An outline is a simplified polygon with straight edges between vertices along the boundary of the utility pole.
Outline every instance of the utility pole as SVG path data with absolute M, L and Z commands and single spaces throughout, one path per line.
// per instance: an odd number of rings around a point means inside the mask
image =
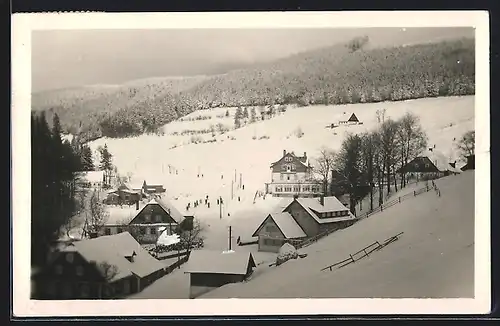
M 237 172 L 235 168 L 234 182 L 237 182 Z
M 222 219 L 222 197 L 220 196 L 219 200 L 220 214 L 220 219 Z
M 231 238 L 232 240 L 231 226 L 229 226 L 229 250 L 230 252 L 232 248 L 231 244 L 232 246 L 232 243 Z
M 234 196 L 233 193 L 234 181 L 232 181 L 231 186 L 231 199 L 232 201 Z
M 239 187 L 241 190 L 242 184 L 242 173 L 240 173 L 240 182 Z

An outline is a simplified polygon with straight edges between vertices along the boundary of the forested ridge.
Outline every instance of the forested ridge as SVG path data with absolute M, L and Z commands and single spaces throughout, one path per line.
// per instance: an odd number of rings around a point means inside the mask
M 162 84 L 146 87 L 127 88 L 82 102 L 78 111 L 68 107 L 53 107 L 68 131 L 74 131 L 81 121 L 83 130 L 87 130 L 89 136 L 127 137 L 149 132 L 158 132 L 161 126 L 196 110 L 214 107 L 289 104 L 307 105 L 314 104 L 337 104 L 391 101 L 440 96 L 472 95 L 475 91 L 475 40 L 466 38 L 433 43 L 381 48 L 364 48 L 369 39 L 359 38 L 348 43 L 340 44 L 331 47 L 299 54 L 272 62 L 207 78 L 189 79 L 180 87 L 170 88 Z

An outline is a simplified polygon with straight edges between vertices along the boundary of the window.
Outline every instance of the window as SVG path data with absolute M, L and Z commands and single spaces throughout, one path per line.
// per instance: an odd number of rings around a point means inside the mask
M 346 212 L 345 210 L 343 215 L 345 216 L 348 216 L 348 212 L 350 212 L 346 210 Z
M 426 168 L 429 168 L 430 166 L 427 162 L 425 165 Z
M 300 192 L 300 186 L 294 186 L 293 189 L 294 192 Z
M 162 220 L 162 216 L 158 214 L 158 215 L 155 216 L 155 221 L 157 222 L 161 222 Z
M 55 272 L 57 275 L 61 275 L 63 273 L 63 269 L 62 265 L 56 265 L 55 268 Z
M 287 179 L 289 182 L 290 178 L 290 175 L 287 175 Z
M 145 233 L 146 235 L 150 235 L 151 233 L 151 229 L 148 227 L 145 228 Z
M 67 253 L 65 259 L 66 257 L 66 261 L 69 263 L 73 263 L 74 259 L 74 254 L 72 253 Z
M 84 272 L 84 268 L 81 266 L 77 266 L 76 269 L 76 275 L 79 276 L 83 276 Z
M 303 186 L 303 191 L 306 192 L 310 191 L 310 187 L 308 186 Z
M 105 228 L 105 235 L 111 235 L 111 229 L 109 228 Z
M 122 228 L 120 227 L 117 228 L 117 233 L 121 233 L 122 232 Z
M 145 214 L 144 217 L 146 222 L 149 222 L 151 219 L 151 215 L 149 214 Z
M 284 178 L 284 176 L 281 172 L 280 176 L 280 180 L 283 180 Z
M 275 191 L 278 192 L 282 192 L 282 186 L 276 186 Z
M 291 192 L 292 191 L 292 187 L 288 186 L 285 186 L 284 189 L 285 192 Z

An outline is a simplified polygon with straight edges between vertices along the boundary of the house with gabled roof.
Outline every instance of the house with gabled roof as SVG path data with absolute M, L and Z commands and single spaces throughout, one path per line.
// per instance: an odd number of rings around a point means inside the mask
M 461 170 L 453 166 L 451 161 L 450 163 L 447 157 L 435 149 L 431 148 L 424 152 L 396 171 L 399 173 L 410 173 L 415 175 L 419 179 L 434 179 L 453 174 L 461 173 Z
M 358 118 L 355 114 L 356 113 L 352 113 L 348 120 L 339 120 L 339 125 L 349 125 L 362 124 L 362 122 L 360 122 Z
M 265 184 L 267 194 L 271 194 L 275 197 L 291 197 L 295 196 L 304 197 L 312 197 L 318 195 L 320 192 L 320 185 L 313 179 L 313 168 L 310 163 L 305 151 L 303 156 L 298 156 L 293 152 L 288 152 L 283 149 L 283 155 L 281 159 L 272 163 L 270 167 L 271 171 L 271 182 Z
M 72 242 L 52 255 L 48 263 L 37 276 L 35 280 L 37 287 L 37 297 L 44 299 L 106 299 L 121 298 L 140 291 L 165 274 L 165 265 L 149 254 L 127 231 L 123 233 Z
M 252 253 L 246 252 L 224 251 L 206 250 L 194 250 L 190 252 L 189 259 L 185 268 L 185 273 L 189 274 L 190 282 L 190 291 L 189 298 L 194 298 L 221 286 L 231 283 L 244 282 L 253 272 L 253 270 L 256 266 Z
M 293 242 L 297 240 L 304 240 L 315 236 L 328 230 L 334 230 L 346 228 L 351 225 L 356 221 L 356 217 L 352 214 L 346 206 L 342 204 L 338 198 L 331 196 L 332 197 L 309 198 L 302 198 L 296 197 L 284 204 L 283 201 L 272 213 L 268 214 L 264 220 L 257 228 L 252 236 L 258 238 L 259 251 L 278 252 L 280 247 L 287 242 Z
M 102 228 L 100 235 L 108 235 L 128 231 L 142 244 L 156 243 L 157 239 L 164 230 L 170 235 L 176 232 L 179 225 L 187 220 L 193 220 L 195 216 L 185 216 L 167 199 L 154 198 L 140 209 L 137 204 L 135 214 L 128 213 L 128 215 L 124 214 L 120 220 L 113 218 Z

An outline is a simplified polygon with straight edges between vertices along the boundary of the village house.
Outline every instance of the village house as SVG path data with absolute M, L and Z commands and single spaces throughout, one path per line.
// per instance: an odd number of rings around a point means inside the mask
M 303 156 L 297 156 L 292 152 L 287 152 L 283 149 L 283 155 L 281 159 L 271 164 L 271 182 L 265 184 L 266 188 L 266 193 L 276 197 L 290 197 L 294 196 L 305 197 L 312 197 L 320 194 L 320 185 L 313 178 L 313 169 L 309 162 L 308 158 L 305 151 Z
M 133 190 L 127 183 L 123 183 L 114 190 L 108 193 L 105 202 L 108 205 L 132 205 L 141 200 L 146 196 L 141 190 Z
M 475 155 L 470 155 L 466 157 L 467 161 L 467 162 L 461 169 L 461 171 L 472 170 L 476 169 L 475 168 Z
M 416 177 L 417 180 L 427 180 L 439 178 L 447 175 L 460 173 L 462 171 L 451 164 L 454 162 L 449 162 L 447 158 L 441 153 L 432 148 L 428 148 L 430 149 L 412 160 L 407 164 L 396 171 L 402 175 L 403 173 L 408 174 Z
M 195 298 L 214 289 L 230 283 L 242 282 L 250 276 L 256 266 L 254 259 L 251 253 L 247 252 L 238 252 L 230 251 L 224 252 L 209 250 L 193 250 L 190 254 L 189 259 L 185 268 L 185 273 L 189 273 L 190 283 L 189 298 Z
M 286 204 L 280 203 L 279 208 L 267 215 L 263 222 L 262 222 L 251 236 L 258 237 L 258 251 L 278 252 L 280 247 L 286 242 L 293 243 L 298 240 L 303 240 L 307 238 L 313 237 L 328 230 L 343 229 L 353 224 L 356 218 L 340 200 L 334 196 L 329 197 L 311 198 L 295 198 Z
M 142 244 L 148 244 L 155 243 L 165 228 L 169 235 L 176 232 L 179 225 L 186 220 L 192 221 L 195 216 L 185 216 L 173 205 L 166 199 L 154 198 L 139 210 L 139 202 L 136 203 L 136 209 L 133 215 L 131 211 L 125 210 L 123 215 L 117 213 L 113 214 L 101 230 L 99 235 L 110 235 L 128 231 Z
M 145 179 L 142 186 L 142 190 L 147 194 L 161 194 L 165 192 L 166 192 L 166 190 L 163 186 L 163 185 L 159 183 L 157 184 L 148 184 Z
M 122 298 L 141 291 L 147 286 L 165 274 L 165 265 L 150 255 L 128 232 L 124 233 L 73 242 L 52 255 L 52 259 L 48 263 L 37 275 L 34 281 L 37 286 L 36 297 L 42 299 L 107 299 Z

